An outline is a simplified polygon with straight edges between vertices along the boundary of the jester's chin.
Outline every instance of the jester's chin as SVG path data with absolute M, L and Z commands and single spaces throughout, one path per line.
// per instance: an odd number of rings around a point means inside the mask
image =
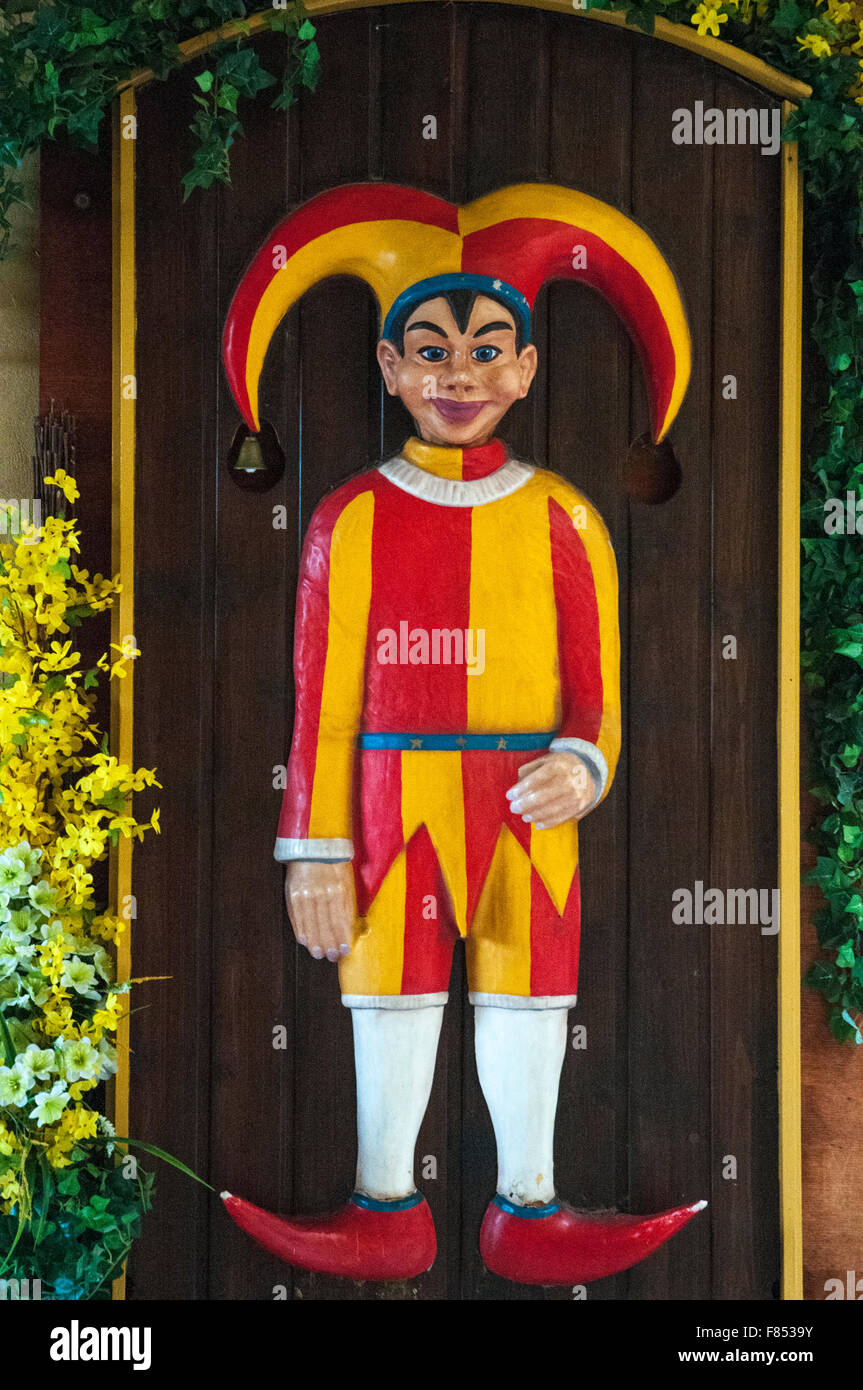
M 472 422 L 489 403 L 488 401 L 459 402 L 443 398 L 435 397 L 433 402 L 436 409 L 443 419 L 452 424 L 466 424 Z

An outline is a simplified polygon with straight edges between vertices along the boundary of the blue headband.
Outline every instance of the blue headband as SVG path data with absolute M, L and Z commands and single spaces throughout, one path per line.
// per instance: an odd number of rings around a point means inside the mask
M 397 297 L 386 316 L 381 335 L 382 339 L 391 339 L 394 326 L 398 318 L 417 304 L 455 289 L 467 289 L 490 295 L 502 301 L 510 309 L 520 326 L 523 340 L 527 344 L 531 337 L 531 324 L 530 307 L 526 298 L 521 292 L 503 280 L 478 274 L 453 272 L 424 279 L 411 286 Z

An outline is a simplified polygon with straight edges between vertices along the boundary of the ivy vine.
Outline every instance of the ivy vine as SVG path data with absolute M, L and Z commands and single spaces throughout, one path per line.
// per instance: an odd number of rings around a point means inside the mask
M 657 15 L 736 45 L 811 86 L 814 93 L 793 113 L 784 138 L 797 140 L 805 189 L 805 369 L 803 486 L 802 655 L 811 765 L 809 787 L 824 811 L 812 833 L 819 857 L 809 878 L 825 896 L 815 922 L 824 956 L 806 973 L 806 982 L 826 997 L 829 1026 L 837 1040 L 863 1043 L 858 1021 L 863 1013 L 863 542 L 863 211 L 863 0 L 582 0 L 577 8 L 625 11 L 627 22 L 651 34 Z M 0 14 L 0 259 L 9 251 L 9 208 L 22 197 L 16 171 L 23 156 L 61 134 L 92 147 L 117 87 L 135 68 L 148 67 L 162 80 L 178 66 L 181 41 L 233 20 L 234 34 L 213 50 L 197 79 L 196 150 L 184 181 L 186 193 L 230 178 L 229 150 L 242 131 L 239 102 L 275 85 L 274 107 L 288 107 L 302 88 L 315 89 L 321 65 L 312 27 L 299 0 L 274 0 L 267 12 L 270 29 L 284 33 L 290 52 L 284 76 L 278 79 L 242 41 L 253 6 L 232 0 L 8 0 Z M 860 532 L 831 533 L 824 523 L 833 501 L 860 498 Z
M 23 197 L 17 172 L 24 157 L 61 135 L 84 147 L 96 148 L 100 125 L 121 84 L 137 69 L 148 68 L 162 81 L 181 64 L 180 43 L 206 31 L 231 25 L 225 39 L 208 53 L 204 70 L 198 76 L 197 110 L 191 128 L 197 139 L 192 164 L 183 180 L 187 197 L 194 188 L 230 180 L 229 150 L 243 129 L 237 105 L 267 88 L 277 88 L 271 104 L 278 109 L 292 105 L 302 88 L 315 89 L 319 78 L 320 60 L 313 27 L 300 0 L 276 0 L 266 12 L 269 30 L 285 35 L 289 56 L 282 76 L 267 71 L 253 48 L 240 46 L 249 29 L 245 22 L 256 7 L 237 0 L 91 0 L 7 0 L 0 11 L 0 260 L 10 250 L 10 208 Z

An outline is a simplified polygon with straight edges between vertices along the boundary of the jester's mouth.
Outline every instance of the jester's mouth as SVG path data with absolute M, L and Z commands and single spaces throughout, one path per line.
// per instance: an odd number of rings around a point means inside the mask
M 443 418 L 451 423 L 467 423 L 475 419 L 489 401 L 456 401 L 444 398 L 434 398 L 434 405 Z

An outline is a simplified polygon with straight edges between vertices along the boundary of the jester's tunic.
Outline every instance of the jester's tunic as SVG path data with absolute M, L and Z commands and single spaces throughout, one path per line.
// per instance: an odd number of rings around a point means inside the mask
M 408 1007 L 445 1001 L 455 934 L 465 935 L 471 1000 L 525 1008 L 575 1003 L 580 918 L 577 823 L 542 830 L 512 814 L 504 792 L 517 781 L 519 768 L 550 749 L 578 753 L 593 774 L 598 800 L 608 791 L 621 745 L 616 563 L 606 528 L 591 504 L 561 477 L 511 459 L 500 440 L 471 450 L 435 447 L 412 437 L 397 457 L 343 485 L 320 504 L 310 522 L 301 561 L 295 645 L 296 721 L 275 853 L 276 859 L 353 859 L 359 916 L 353 949 L 339 967 L 345 1004 Z

